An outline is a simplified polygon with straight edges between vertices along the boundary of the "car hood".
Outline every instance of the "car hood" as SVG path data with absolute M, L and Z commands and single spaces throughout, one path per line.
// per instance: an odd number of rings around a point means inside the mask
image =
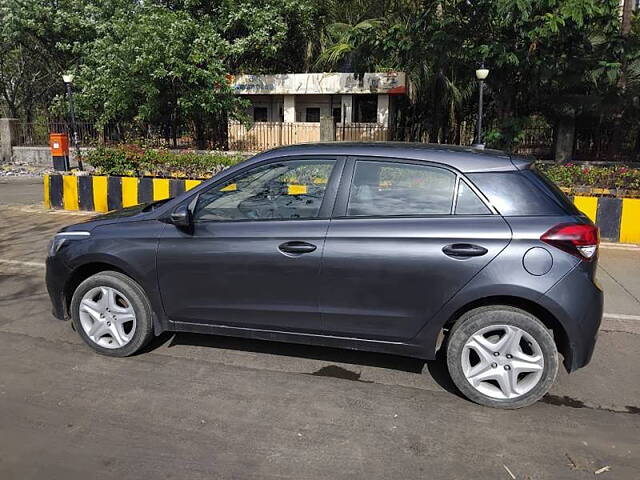
M 153 216 L 154 208 L 165 201 L 157 202 L 147 203 L 112 211 L 92 218 L 80 223 L 65 227 L 59 232 L 84 231 L 90 231 L 97 227 L 115 223 L 132 222 L 146 220 Z

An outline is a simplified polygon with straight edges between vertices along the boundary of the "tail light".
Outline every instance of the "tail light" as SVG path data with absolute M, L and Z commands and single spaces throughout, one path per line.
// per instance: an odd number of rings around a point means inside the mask
M 587 224 L 561 224 L 552 228 L 541 236 L 541 240 L 546 243 L 556 247 L 581 259 L 591 260 L 595 256 L 600 240 L 598 227 Z

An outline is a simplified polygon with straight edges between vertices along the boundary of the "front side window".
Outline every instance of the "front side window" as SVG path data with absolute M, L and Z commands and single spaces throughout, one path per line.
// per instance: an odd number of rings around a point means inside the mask
M 347 216 L 386 216 L 451 214 L 452 204 L 456 178 L 455 174 L 443 168 L 410 164 L 372 161 L 357 161 L 347 209 Z
M 201 194 L 196 205 L 194 216 L 196 222 L 211 221 L 256 220 L 270 219 L 275 220 L 304 219 L 317 218 L 329 178 L 335 162 L 334 160 L 291 160 L 259 166 L 243 173 L 222 184 L 215 185 Z

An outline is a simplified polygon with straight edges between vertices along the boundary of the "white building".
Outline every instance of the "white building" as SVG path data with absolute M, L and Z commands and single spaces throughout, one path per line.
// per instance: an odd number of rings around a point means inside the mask
M 404 72 L 389 72 L 385 73 L 366 73 L 361 76 L 350 73 L 320 73 L 264 75 L 242 75 L 232 79 L 232 84 L 237 94 L 249 99 L 252 103 L 248 113 L 255 122 L 319 122 L 321 116 L 331 116 L 339 123 L 372 123 L 388 127 L 390 112 L 393 108 L 393 97 L 406 94 L 406 80 Z
M 389 127 L 395 113 L 397 99 L 407 91 L 405 72 L 384 72 L 359 75 L 351 73 L 319 73 L 263 75 L 241 75 L 230 79 L 236 94 L 249 100 L 248 115 L 255 122 L 249 130 L 236 122 L 230 122 L 230 148 L 259 150 L 280 145 L 320 140 L 320 119 L 324 117 L 333 118 L 337 126 L 336 140 L 384 140 L 388 138 Z

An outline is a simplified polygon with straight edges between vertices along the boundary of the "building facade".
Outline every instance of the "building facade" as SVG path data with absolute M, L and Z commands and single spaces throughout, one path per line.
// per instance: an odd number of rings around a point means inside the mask
M 245 148 L 253 142 L 256 150 L 294 143 L 320 140 L 320 118 L 331 118 L 336 123 L 336 140 L 386 140 L 396 111 L 398 99 L 407 92 L 405 72 L 385 72 L 381 73 L 365 73 L 361 75 L 350 73 L 318 73 L 263 75 L 242 75 L 231 78 L 231 82 L 236 94 L 250 101 L 247 113 L 254 123 L 250 130 L 235 122 L 230 122 L 230 148 Z

